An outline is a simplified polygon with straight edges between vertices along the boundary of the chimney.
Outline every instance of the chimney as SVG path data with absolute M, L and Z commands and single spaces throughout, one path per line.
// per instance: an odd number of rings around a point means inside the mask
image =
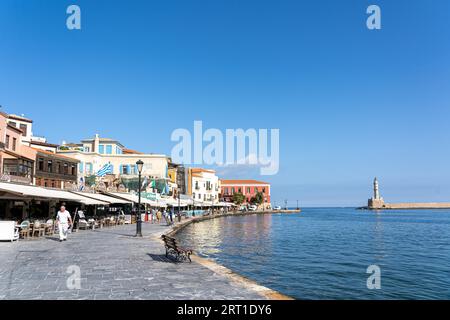
M 96 134 L 94 140 L 92 149 L 94 151 L 92 152 L 99 153 L 99 145 L 100 143 L 99 134 Z

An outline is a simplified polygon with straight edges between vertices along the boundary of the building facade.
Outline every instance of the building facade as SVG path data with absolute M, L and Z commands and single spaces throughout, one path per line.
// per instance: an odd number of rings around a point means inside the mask
M 36 151 L 22 143 L 22 139 L 24 138 L 23 131 L 14 124 L 10 122 L 10 117 L 8 114 L 0 112 L 0 180 L 3 181 L 13 182 L 27 184 L 34 184 L 34 168 L 36 156 Z
M 187 171 L 187 194 L 192 196 L 192 199 L 195 201 L 211 203 L 219 203 L 220 187 L 219 179 L 214 170 L 211 170 L 199 168 L 189 168 Z
M 9 114 L 8 116 L 7 114 L 7 123 L 12 126 L 16 128 L 21 130 L 22 140 L 22 142 L 27 142 L 32 140 L 33 134 L 32 130 L 33 122 L 32 120 L 25 117 L 23 115 L 21 116 L 13 114 Z
M 250 203 L 255 196 L 259 192 L 263 194 L 264 198 L 264 203 L 269 204 L 271 200 L 270 195 L 270 183 L 254 180 L 221 180 L 221 200 L 228 202 L 233 202 L 233 195 L 236 193 L 242 193 L 245 197 L 245 203 Z
M 176 164 L 169 162 L 168 175 L 169 180 L 171 184 L 174 189 L 172 192 L 172 196 L 176 197 L 181 194 L 185 195 L 187 191 L 186 176 L 186 170 L 184 166 L 182 165 Z
M 43 150 L 36 149 L 37 155 L 36 154 L 35 184 L 38 186 L 62 189 L 73 189 L 77 184 L 78 165 L 79 161 L 73 158 Z
M 92 139 L 83 140 L 80 144 L 66 143 L 62 144 L 58 149 L 57 154 L 62 155 L 79 160 L 78 171 L 79 181 L 96 175 L 105 165 L 109 165 L 111 171 L 107 173 L 111 181 L 115 179 L 119 178 L 123 181 L 133 181 L 137 179 L 138 173 L 136 162 L 141 159 L 144 163 L 142 177 L 148 181 L 159 181 L 158 187 L 162 185 L 162 181 L 168 180 L 168 171 L 169 157 L 159 154 L 130 153 L 134 151 L 125 148 L 119 141 L 111 139 L 101 138 L 97 135 Z

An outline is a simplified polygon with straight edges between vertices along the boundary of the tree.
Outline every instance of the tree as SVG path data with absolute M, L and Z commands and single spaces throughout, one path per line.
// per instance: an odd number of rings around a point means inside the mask
M 245 196 L 241 193 L 238 192 L 238 193 L 233 194 L 233 202 L 237 205 L 241 205 L 245 200 Z
M 85 177 L 85 185 L 91 187 L 95 185 L 96 181 L 96 177 L 95 175 L 92 175 Z
M 252 201 L 254 204 L 261 205 L 264 201 L 264 197 L 263 193 L 259 192 L 258 191 L 254 197 L 253 197 Z

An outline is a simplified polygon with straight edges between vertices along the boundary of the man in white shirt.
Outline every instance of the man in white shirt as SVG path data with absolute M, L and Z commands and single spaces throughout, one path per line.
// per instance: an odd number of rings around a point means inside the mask
M 59 230 L 59 234 L 60 242 L 68 240 L 67 239 L 67 235 L 69 226 L 72 225 L 72 220 L 70 214 L 65 208 L 64 206 L 61 206 L 60 210 L 57 214 L 57 218 Z

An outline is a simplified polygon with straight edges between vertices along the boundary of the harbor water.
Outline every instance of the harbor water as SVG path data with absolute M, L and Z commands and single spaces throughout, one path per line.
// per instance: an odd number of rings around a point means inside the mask
M 450 299 L 450 210 L 361 211 L 354 208 L 306 208 L 299 214 L 269 214 L 223 217 L 191 224 L 175 235 L 184 245 L 193 248 L 198 255 L 211 259 L 224 266 L 265 286 L 297 299 Z M 367 270 L 372 264 L 380 268 L 381 289 L 368 289 L 367 282 L 369 276 Z

